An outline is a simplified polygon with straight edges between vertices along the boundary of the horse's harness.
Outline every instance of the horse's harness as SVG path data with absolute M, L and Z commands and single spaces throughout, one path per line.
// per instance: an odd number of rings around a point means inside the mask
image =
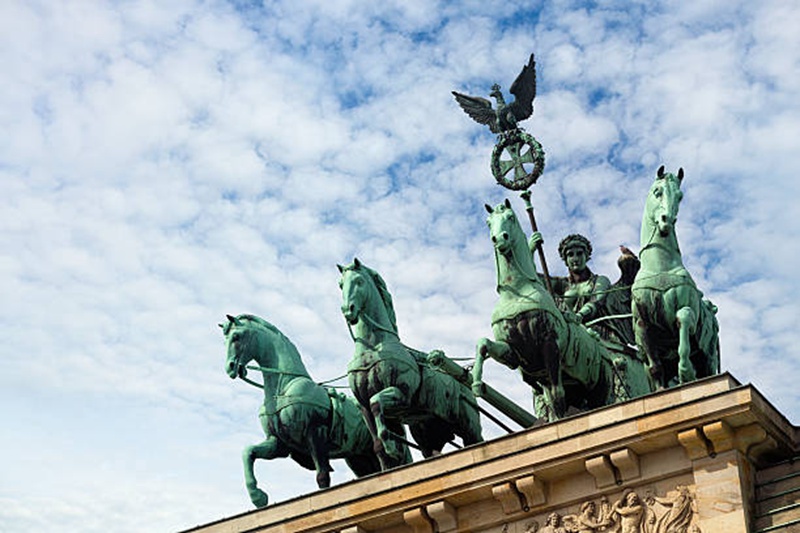
M 241 354 L 250 349 L 250 339 L 242 350 L 237 350 L 234 361 L 237 368 L 237 376 L 245 382 L 266 392 L 264 385 L 239 374 L 238 369 L 244 366 L 245 369 L 256 370 L 266 373 L 278 374 L 281 377 L 292 377 L 283 385 L 279 385 L 276 389 L 280 391 L 284 390 L 295 378 L 304 377 L 310 379 L 309 375 L 258 365 L 242 365 L 240 360 Z M 345 376 L 341 376 L 330 380 L 322 382 L 316 384 L 324 387 L 329 397 L 329 405 L 323 406 L 305 401 L 289 402 L 285 401 L 292 396 L 277 393 L 273 395 L 277 404 L 274 412 L 266 412 L 266 403 L 262 407 L 266 416 L 273 416 L 279 412 L 284 408 L 300 403 L 311 405 L 315 405 L 319 407 L 328 408 L 328 421 L 329 427 L 332 427 L 333 407 L 331 396 L 333 392 L 330 388 L 325 386 L 326 383 L 338 380 Z
M 404 358 L 391 356 L 379 358 L 375 358 L 365 364 L 359 360 L 360 365 L 353 365 L 356 359 L 351 360 L 347 367 L 348 373 L 359 371 L 370 371 L 378 362 L 390 359 L 406 362 Z M 397 332 L 394 330 L 382 325 L 365 312 L 361 311 L 358 316 L 374 328 L 397 337 Z M 347 325 L 351 337 L 356 344 L 360 344 L 372 352 L 380 352 L 379 347 L 374 345 L 366 340 L 355 336 L 352 329 L 352 326 L 348 320 Z M 400 342 L 398 336 L 398 342 L 408 353 L 415 361 L 419 362 L 419 358 L 416 355 L 418 351 Z M 417 367 L 421 366 L 417 363 Z

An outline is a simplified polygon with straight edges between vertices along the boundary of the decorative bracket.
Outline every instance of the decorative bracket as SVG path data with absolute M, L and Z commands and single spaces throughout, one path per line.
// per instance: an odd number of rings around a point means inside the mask
M 721 453 L 733 449 L 735 445 L 735 433 L 726 422 L 722 420 L 703 426 L 703 433 L 712 445 L 713 453 Z
M 594 457 L 590 458 L 585 461 L 585 468 L 595 479 L 597 488 L 605 488 L 616 484 L 617 480 L 615 470 L 608 456 L 604 455 Z
M 457 530 L 457 513 L 455 508 L 445 500 L 433 503 L 426 506 L 427 515 L 435 522 L 437 533 L 445 533 Z
M 773 449 L 777 447 L 776 441 L 768 435 L 765 429 L 759 423 L 754 423 L 746 426 L 738 428 L 735 435 L 737 448 L 745 455 L 758 455 L 758 452 L 763 449 Z
M 722 420 L 705 425 L 701 428 L 695 428 L 678 433 L 678 440 L 685 449 L 690 459 L 695 460 L 707 457 L 714 457 L 718 454 L 737 448 L 741 449 L 738 432 L 731 428 L 729 424 Z M 748 430 L 742 433 L 742 439 L 749 446 L 751 438 L 759 437 L 758 431 L 753 432 Z
M 403 517 L 404 521 L 409 525 L 414 533 L 435 533 L 434 525 L 426 513 L 424 508 L 416 508 L 404 512 Z
M 524 497 L 517 489 L 514 483 L 510 482 L 506 482 L 492 487 L 492 492 L 495 499 L 499 501 L 505 514 L 510 514 L 524 510 L 523 509 L 523 503 Z
M 516 489 L 523 495 L 527 503 L 522 509 L 527 512 L 532 508 L 543 505 L 546 502 L 545 487 L 544 483 L 533 475 L 531 475 L 515 480 Z
M 611 453 L 609 457 L 611 462 L 616 468 L 621 482 L 626 482 L 640 477 L 640 468 L 638 455 L 628 448 L 624 448 Z
M 700 459 L 709 456 L 713 451 L 711 444 L 699 428 L 694 428 L 681 432 L 677 436 L 679 441 L 686 451 L 689 459 L 694 460 Z

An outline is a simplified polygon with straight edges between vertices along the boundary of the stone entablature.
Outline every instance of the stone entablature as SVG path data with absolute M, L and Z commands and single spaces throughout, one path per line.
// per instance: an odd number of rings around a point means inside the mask
M 392 470 L 188 530 L 194 532 L 434 533 L 461 532 L 514 533 L 591 531 L 666 532 L 668 523 L 678 524 L 676 531 L 741 532 L 753 530 L 755 470 L 771 461 L 796 455 L 798 448 L 797 430 L 752 386 L 739 384 L 730 374 L 724 374 L 527 430 Z

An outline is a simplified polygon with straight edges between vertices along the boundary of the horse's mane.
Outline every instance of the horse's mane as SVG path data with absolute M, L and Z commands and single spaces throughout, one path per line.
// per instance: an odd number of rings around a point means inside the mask
M 378 272 L 362 264 L 361 263 L 361 268 L 370 276 L 380 296 L 386 310 L 389 321 L 395 333 L 397 333 L 396 316 L 391 295 L 388 290 L 386 283 Z
M 284 342 L 293 348 L 296 353 L 298 351 L 290 339 L 274 325 L 266 320 L 258 316 L 250 314 L 241 314 L 235 317 L 238 320 L 249 322 L 257 326 L 261 327 L 278 336 Z

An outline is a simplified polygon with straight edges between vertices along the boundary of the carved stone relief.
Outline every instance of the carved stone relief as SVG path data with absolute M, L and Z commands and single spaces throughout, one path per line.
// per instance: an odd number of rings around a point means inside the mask
M 524 529 L 518 529 L 523 533 L 701 533 L 696 523 L 696 508 L 694 496 L 686 485 L 679 485 L 661 498 L 647 490 L 643 498 L 633 489 L 626 489 L 615 503 L 611 504 L 608 498 L 604 496 L 596 500 L 587 500 L 581 503 L 577 513 L 563 514 L 556 512 L 549 513 L 541 526 L 537 520 L 524 522 Z

